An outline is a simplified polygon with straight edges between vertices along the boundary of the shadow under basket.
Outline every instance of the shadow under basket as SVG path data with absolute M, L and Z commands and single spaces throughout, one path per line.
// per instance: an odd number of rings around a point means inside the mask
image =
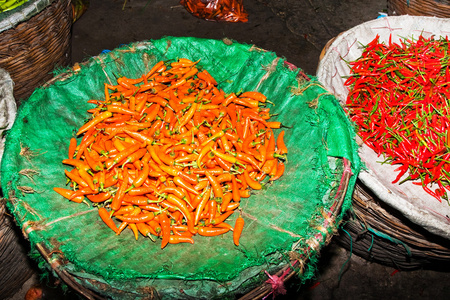
M 8 71 L 15 84 L 14 89 L 14 96 L 18 105 L 30 96 L 35 89 L 53 77 L 53 72 L 55 68 L 68 66 L 71 61 L 71 30 L 73 15 L 71 1 L 65 0 L 45 0 L 41 1 L 30 1 L 10 11 L 3 13 L 0 18 L 0 67 Z
M 437 17 L 448 18 L 450 15 L 450 1 L 434 0 L 388 0 L 388 15 L 392 16 L 399 15 L 429 16 L 433 16 Z
M 427 232 L 378 199 L 358 180 L 352 198 L 352 209 L 347 215 L 343 222 L 342 228 L 334 241 L 353 253 L 365 259 L 401 270 L 425 269 L 444 270 L 450 266 L 450 241 Z

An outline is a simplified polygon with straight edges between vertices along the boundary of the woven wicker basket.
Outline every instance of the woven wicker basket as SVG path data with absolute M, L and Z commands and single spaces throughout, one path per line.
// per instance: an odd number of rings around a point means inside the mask
M 284 283 L 300 278 L 305 271 L 312 255 L 320 250 L 321 244 L 327 246 L 338 233 L 338 229 L 342 221 L 340 216 L 344 201 L 349 192 L 349 185 L 353 174 L 347 169 L 343 170 L 339 188 L 334 196 L 334 202 L 330 211 L 326 212 L 322 211 L 324 225 L 318 229 L 320 234 L 310 237 L 307 243 L 308 247 L 289 253 L 290 263 L 285 265 L 282 269 L 272 275 L 283 279 Z M 82 279 L 67 271 L 66 264 L 66 259 L 63 253 L 56 251 L 58 255 L 55 256 L 55 249 L 49 249 L 42 243 L 37 243 L 36 248 L 57 276 L 74 291 L 87 299 L 96 300 L 106 300 L 105 296 L 98 293 L 97 289 L 102 289 L 107 290 L 111 287 L 106 284 L 93 279 Z M 244 294 L 237 294 L 235 299 L 244 300 L 255 300 L 269 297 L 273 291 L 273 287 L 269 282 L 265 282 Z M 66 80 L 79 70 L 80 65 L 86 65 L 90 62 L 85 62 L 80 64 L 76 63 L 68 72 L 62 73 L 56 76 L 44 84 L 43 87 L 48 87 L 56 82 Z M 149 294 L 148 299 L 159 299 L 158 290 L 152 290 Z M 299 74 L 304 80 L 310 80 L 308 76 L 298 69 Z M 347 168 L 350 168 L 350 160 L 343 158 L 344 164 L 349 164 Z M 29 230 L 22 231 L 25 238 L 28 239 Z M 295 66 L 289 64 L 289 67 L 297 69 Z M 14 195 L 9 195 L 9 198 L 14 198 Z
M 14 95 L 18 105 L 23 100 L 30 96 L 34 89 L 53 77 L 52 71 L 58 67 L 67 66 L 71 61 L 71 29 L 73 14 L 70 0 L 47 0 L 45 1 L 31 1 L 11 11 L 6 13 L 8 18 L 4 19 L 2 23 L 15 24 L 14 26 L 5 30 L 6 26 L 0 26 L 0 67 L 9 72 L 15 84 L 14 91 Z M 33 5 L 40 7 L 47 5 L 39 11 L 39 8 L 33 8 L 37 13 L 30 17 L 32 13 L 28 13 L 28 17 L 22 16 L 22 9 L 28 8 Z
M 326 206 L 319 210 L 311 221 L 312 232 L 288 249 L 286 258 L 290 258 L 272 273 L 286 281 L 296 276 L 307 277 L 312 270 L 311 265 L 317 259 L 316 255 L 323 245 L 328 244 L 337 232 L 337 228 L 342 218 L 342 208 L 348 209 L 350 194 L 354 184 L 355 176 L 352 172 L 347 159 L 342 160 L 342 170 L 336 176 L 336 186 Z M 85 275 L 87 271 L 73 271 L 68 253 L 61 249 L 61 244 L 35 239 L 34 237 L 48 231 L 44 230 L 39 222 L 28 221 L 20 216 L 18 209 L 14 211 L 16 219 L 26 222 L 23 227 L 23 235 L 31 241 L 36 241 L 34 245 L 53 272 L 70 287 L 87 299 L 101 299 L 108 298 L 125 299 L 131 294 L 128 286 L 119 286 L 113 281 L 104 280 L 97 276 Z M 114 64 L 117 60 L 118 50 L 123 55 L 135 56 L 140 53 L 132 46 L 133 52 L 120 49 L 98 57 L 98 61 L 93 59 L 76 65 L 67 72 L 58 75 L 43 85 L 43 89 L 50 88 L 64 81 L 71 82 L 72 77 L 76 78 L 78 72 L 84 72 L 101 62 L 105 65 L 109 56 L 114 54 Z M 183 287 L 181 281 L 176 282 L 176 292 L 166 288 L 159 289 L 156 279 L 147 285 L 143 280 L 143 284 L 135 280 L 131 284 L 132 296 L 139 300 L 143 296 L 147 299 L 157 299 L 170 292 L 172 297 Z M 273 292 L 271 284 L 263 280 L 241 290 L 234 295 L 243 299 L 258 299 Z M 5 181 L 5 191 L 10 190 L 7 194 L 9 199 L 8 205 L 20 203 L 19 197 L 24 197 L 12 190 L 11 185 Z M 34 103 L 38 93 L 34 93 L 28 102 L 21 107 L 22 111 L 29 112 L 26 108 Z M 173 38 L 171 42 L 172 48 L 178 44 L 184 45 L 184 40 Z M 157 46 L 166 46 L 166 41 L 157 41 Z M 298 75 L 305 79 L 309 78 L 299 70 Z M 30 217 L 29 211 L 33 208 L 27 206 L 25 214 Z M 352 158 L 356 160 L 356 152 Z M 251 55 L 259 56 L 257 52 Z M 42 188 L 36 185 L 36 190 Z M 28 196 L 38 196 L 38 194 L 33 194 Z M 342 143 L 337 144 L 342 148 Z M 2 165 L 3 175 L 5 170 Z M 258 69 L 260 64 L 256 64 Z M 181 293 L 185 293 L 185 288 Z M 11 138 L 12 134 L 7 135 Z M 22 120 L 19 116 L 18 120 Z
M 284 283 L 294 280 L 296 276 L 301 278 L 312 255 L 317 251 L 320 251 L 320 243 L 324 246 L 328 245 L 332 239 L 338 237 L 337 227 L 342 223 L 337 220 L 342 208 L 343 202 L 347 194 L 352 173 L 343 171 L 340 187 L 338 192 L 335 196 L 335 202 L 333 205 L 333 210 L 328 213 L 324 212 L 325 224 L 321 230 L 321 232 L 326 234 L 312 237 L 308 240 L 308 247 L 299 251 L 292 251 L 291 261 L 276 273 L 272 275 L 283 279 Z M 36 248 L 49 265 L 55 274 L 74 291 L 87 299 L 94 300 L 106 300 L 106 298 L 93 289 L 89 288 L 91 286 L 97 289 L 102 289 L 107 290 L 112 288 L 106 284 L 93 279 L 82 279 L 67 271 L 66 264 L 66 259 L 63 253 L 58 253 L 55 257 L 55 249 L 49 249 L 42 243 L 37 243 Z M 265 282 L 243 295 L 235 295 L 238 300 L 255 300 L 264 298 L 270 296 L 273 290 L 272 286 L 269 282 Z M 148 299 L 159 299 L 158 291 L 150 288 Z M 28 239 L 28 232 L 23 231 L 24 236 Z
M 450 16 L 450 1 L 442 0 L 388 0 L 388 14 L 393 16 L 396 15 L 404 15 L 427 16 L 434 16 L 438 17 L 447 18 Z
M 353 253 L 365 259 L 402 270 L 410 270 L 422 268 L 445 270 L 450 266 L 450 241 L 437 236 L 431 235 L 422 228 L 411 222 L 402 215 L 381 201 L 360 182 L 355 187 L 353 198 L 353 211 L 348 217 L 342 231 L 335 238 L 336 242 Z
M 352 252 L 365 259 L 403 270 L 409 270 L 421 268 L 438 269 L 448 268 L 450 264 L 450 240 L 428 230 L 407 218 L 404 213 L 390 205 L 384 200 L 376 196 L 372 188 L 363 184 L 360 172 L 352 199 L 352 212 L 348 215 L 342 230 L 335 238 L 336 242 Z M 333 48 L 333 43 L 347 33 L 343 32 L 332 39 L 324 46 L 319 58 L 319 62 L 323 61 L 324 56 Z M 423 23 L 428 23 L 436 18 L 424 17 L 414 17 L 405 16 L 396 18 L 423 19 Z M 415 7 L 417 2 L 435 3 L 437 1 L 418 1 L 410 0 L 409 8 Z M 392 3 L 401 2 L 406 4 L 406 0 L 390 1 L 390 8 L 394 7 Z M 380 24 L 373 24 L 372 28 L 381 28 Z M 426 8 L 416 8 L 423 12 L 427 12 Z M 321 70 L 323 66 L 319 65 L 318 74 Z M 447 5 L 447 11 L 449 11 L 450 5 Z M 394 22 L 391 21 L 391 25 L 395 27 Z M 348 39 L 349 45 L 353 42 Z M 331 76 L 342 76 L 337 74 Z
M 5 299 L 14 295 L 31 276 L 35 271 L 31 261 L 27 255 L 30 247 L 26 248 L 26 244 L 24 240 L 16 230 L 17 228 L 12 218 L 6 214 L 6 208 L 4 204 L 4 200 L 0 198 L 0 284 L 0 298 Z
M 5 201 L 0 198 L 0 294 L 0 298 L 12 296 L 32 274 L 31 262 L 27 255 L 28 249 L 24 246 L 26 244 L 20 233 L 19 228 L 14 222 L 12 217 L 6 213 Z M 0 105 L 1 109 L 0 114 L 0 137 L 5 130 L 9 130 L 14 122 L 16 114 L 16 104 L 13 95 L 13 83 L 10 76 L 5 70 L 0 68 Z M 3 155 L 4 145 L 4 138 L 0 138 L 0 160 Z

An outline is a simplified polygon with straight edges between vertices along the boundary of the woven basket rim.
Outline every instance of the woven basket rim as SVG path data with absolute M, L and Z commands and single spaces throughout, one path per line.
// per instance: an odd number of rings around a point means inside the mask
M 341 192 L 336 195 L 335 208 L 331 216 L 328 220 L 328 228 L 333 227 L 331 233 L 328 231 L 325 235 L 325 245 L 328 245 L 336 234 L 336 231 L 341 221 L 336 219 L 341 211 L 343 203 L 347 194 L 350 180 L 353 174 L 344 169 L 342 175 L 342 179 L 340 187 Z M 289 267 L 297 267 L 298 270 L 291 269 L 284 278 L 284 283 L 296 275 L 300 275 L 304 272 L 305 266 L 313 251 L 310 250 L 316 250 L 312 244 L 309 244 L 307 249 L 303 249 L 305 255 L 303 259 L 292 260 L 289 265 L 286 266 L 275 274 L 272 274 L 280 277 Z M 247 300 L 260 299 L 270 293 L 272 289 L 272 287 L 270 283 L 265 282 L 242 297 L 238 300 Z M 343 158 L 345 163 L 349 163 L 347 159 Z
M 344 167 L 341 174 L 338 174 L 340 181 L 339 186 L 331 204 L 331 208 L 322 212 L 321 217 L 324 223 L 307 242 L 307 247 L 296 250 L 301 256 L 301 258 L 297 257 L 286 264 L 283 268 L 273 275 L 280 276 L 289 268 L 291 268 L 284 278 L 285 282 L 293 277 L 297 274 L 302 275 L 310 258 L 321 249 L 321 245 L 326 245 L 330 243 L 333 236 L 337 235 L 337 230 L 342 218 L 342 210 L 344 202 L 348 195 L 351 180 L 354 175 L 351 170 L 350 162 L 347 158 L 338 157 L 336 158 L 344 161 Z M 64 267 L 66 259 L 63 253 L 56 253 L 52 249 L 48 249 L 43 243 L 36 243 L 36 247 L 42 256 L 63 281 L 76 291 L 88 299 L 107 299 L 82 284 L 79 280 L 87 280 L 91 286 L 105 285 L 93 279 L 79 278 L 74 274 L 72 274 Z M 80 66 L 87 67 L 97 59 L 101 60 L 102 56 L 108 54 L 101 54 L 86 61 L 79 63 L 75 63 L 73 66 L 66 69 L 45 83 L 41 88 L 46 88 L 58 82 L 64 81 L 69 79 L 81 70 Z M 239 299 L 259 299 L 271 292 L 272 287 L 268 282 L 263 282 L 260 286 L 250 291 Z M 148 40 L 132 44 L 137 47 L 144 47 L 148 44 Z M 306 76 L 299 68 L 298 71 L 298 76 Z M 147 287 L 155 293 L 157 299 L 158 292 L 151 287 Z M 28 228 L 23 233 L 26 238 L 28 234 Z M 154 297 L 149 295 L 152 299 Z
M 368 260 L 395 267 L 402 270 L 408 270 L 421 268 L 434 269 L 443 269 L 443 263 L 448 262 L 450 257 L 450 242 L 438 236 L 430 235 L 421 228 L 408 220 L 396 211 L 381 201 L 360 182 L 356 182 L 353 195 L 352 208 L 342 223 L 342 227 L 345 231 L 337 236 L 336 241 L 345 248 L 355 254 Z
M 36 244 L 37 249 L 53 270 L 64 282 L 81 295 L 90 300 L 105 300 L 108 299 L 98 294 L 78 281 L 76 275 L 70 273 L 64 268 L 65 262 L 64 254 L 60 252 L 56 253 L 46 247 L 41 243 Z M 323 227 L 327 231 L 318 230 L 322 235 L 320 236 L 324 245 L 328 245 L 336 234 L 341 220 L 338 218 L 348 191 L 350 180 L 353 175 L 351 171 L 344 169 L 342 173 L 342 178 L 339 190 L 335 197 L 334 210 L 330 211 L 330 215 L 326 220 L 328 224 Z M 318 250 L 316 246 L 320 244 L 319 237 L 316 235 L 311 241 L 306 249 L 300 249 L 303 253 L 304 257 L 291 260 L 290 263 L 274 274 L 271 274 L 279 277 L 283 276 L 283 273 L 287 272 L 282 281 L 286 282 L 296 275 L 300 276 L 303 272 L 308 261 L 313 253 Z M 239 300 L 254 300 L 259 299 L 270 294 L 272 290 L 271 283 L 264 282 L 260 285 L 239 298 Z M 101 284 L 92 279 L 84 279 L 89 281 L 92 285 Z M 345 163 L 350 163 L 346 158 L 342 158 Z M 157 291 L 150 287 L 153 291 L 157 296 Z M 27 233 L 23 232 L 24 236 L 27 237 Z M 153 296 L 149 299 L 158 299 L 158 297 L 153 298 Z

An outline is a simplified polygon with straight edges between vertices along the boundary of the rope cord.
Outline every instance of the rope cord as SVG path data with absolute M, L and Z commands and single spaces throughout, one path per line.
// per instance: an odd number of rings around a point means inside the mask
M 344 263 L 341 268 L 339 275 L 338 281 L 340 281 L 344 270 L 344 268 L 349 261 L 350 261 L 352 254 L 352 238 L 350 234 L 344 229 L 342 228 L 343 231 L 349 236 L 350 240 L 350 254 L 348 258 Z

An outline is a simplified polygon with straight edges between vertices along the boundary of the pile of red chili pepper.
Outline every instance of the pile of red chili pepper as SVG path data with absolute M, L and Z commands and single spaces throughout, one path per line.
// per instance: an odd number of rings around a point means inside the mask
M 229 224 L 230 216 L 239 209 L 241 198 L 249 198 L 252 190 L 258 190 L 283 175 L 287 150 L 284 141 L 284 130 L 276 138 L 273 129 L 282 127 L 280 122 L 270 121 L 270 109 L 265 106 L 269 102 L 262 93 L 254 91 L 227 94 L 217 87 L 217 82 L 207 71 L 191 60 L 181 58 L 175 61 L 160 61 L 147 73 L 136 79 L 119 77 L 116 85 L 104 84 L 105 100 L 89 100 L 95 107 L 88 111 L 93 115 L 77 132 L 80 142 L 74 136 L 70 141 L 68 157 L 61 162 L 74 168 L 66 171 L 69 188 L 54 187 L 55 191 L 71 201 L 88 203 L 85 197 L 97 206 L 100 218 L 118 235 L 126 228 L 130 228 L 138 240 L 139 233 L 154 240 L 161 237 L 161 249 L 169 243 L 194 243 L 193 235 L 216 236 L 232 231 L 234 242 L 237 246 L 245 222 L 240 212 L 233 225 Z
M 349 63 L 351 74 L 344 84 L 350 88 L 346 104 L 350 118 L 355 122 L 362 140 L 379 155 L 383 154 L 387 163 L 400 166 L 395 170 L 399 173 L 393 183 L 411 180 L 413 184 L 421 185 L 426 192 L 438 200 L 448 200 L 447 192 L 450 188 L 450 104 L 450 51 L 448 38 L 426 38 L 421 35 L 416 39 L 402 39 L 397 43 L 393 43 L 391 37 L 387 43 L 379 42 L 379 36 L 366 45 L 360 58 Z
M 180 4 L 185 5 L 186 10 L 196 17 L 210 21 L 240 22 L 248 22 L 248 14 L 243 6 L 242 0 L 180 0 Z

